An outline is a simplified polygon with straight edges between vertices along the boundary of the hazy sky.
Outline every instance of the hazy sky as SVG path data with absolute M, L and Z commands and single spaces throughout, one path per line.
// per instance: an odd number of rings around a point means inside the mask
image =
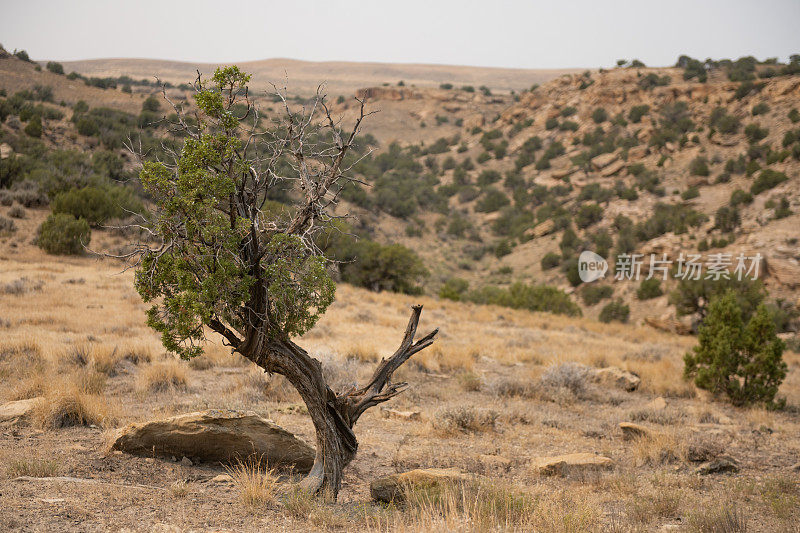
M 638 0 L 456 1 L 418 0 L 306 1 L 252 1 L 90 0 L 86 1 L 0 0 L 0 42 L 8 49 L 25 48 L 33 59 L 71 60 L 104 57 L 142 57 L 202 62 L 228 62 L 280 57 L 303 59 L 427 63 L 538 68 L 611 66 L 617 58 L 638 58 L 653 66 L 671 65 L 682 52 L 701 59 L 754 55 L 760 59 L 800 53 L 800 0 Z

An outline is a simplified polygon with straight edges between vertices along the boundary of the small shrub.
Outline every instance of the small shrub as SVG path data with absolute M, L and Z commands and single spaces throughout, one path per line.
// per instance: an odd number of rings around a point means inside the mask
M 83 425 L 89 425 L 106 426 L 114 423 L 115 419 L 105 398 L 82 391 L 77 386 L 66 386 L 62 388 L 53 388 L 37 404 L 34 409 L 33 416 L 34 424 L 38 427 L 45 429 L 55 429 L 72 426 Z
M 770 109 L 769 105 L 765 102 L 761 102 L 752 107 L 752 115 L 755 116 L 768 113 Z
M 34 115 L 28 122 L 23 131 L 29 136 L 34 138 L 38 138 L 42 137 L 43 129 L 40 115 Z
M 71 214 L 51 214 L 39 227 L 36 241 L 38 246 L 48 253 L 58 255 L 74 255 L 81 254 L 84 246 L 89 244 L 91 237 L 91 231 L 87 222 L 82 219 L 77 219 Z
M 592 119 L 595 123 L 600 124 L 608 120 L 608 115 L 607 111 L 603 108 L 596 108 L 592 114 Z
M 690 174 L 698 176 L 708 176 L 710 173 L 708 166 L 708 162 L 706 158 L 701 156 L 699 156 L 692 160 L 689 166 Z
M 766 138 L 769 132 L 768 128 L 761 128 L 757 123 L 751 123 L 746 126 L 744 132 L 749 142 L 754 143 L 758 142 Z
M 757 195 L 767 190 L 771 189 L 788 180 L 787 176 L 782 172 L 777 171 L 770 169 L 765 169 L 758 176 L 751 186 L 750 191 L 751 195 Z
M 439 297 L 455 301 L 460 301 L 469 288 L 469 282 L 460 278 L 449 278 L 439 291 Z
M 251 457 L 244 461 L 239 460 L 232 466 L 226 468 L 233 481 L 234 487 L 238 490 L 241 503 L 251 512 L 263 511 L 265 507 L 275 503 L 279 485 L 278 477 L 257 458 Z
M 606 323 L 613 321 L 618 321 L 624 323 L 628 321 L 630 310 L 628 305 L 624 304 L 622 300 L 615 300 L 603 307 L 599 316 L 599 321 Z
M 787 373 L 787 366 L 781 357 L 786 345 L 777 336 L 774 322 L 765 305 L 761 304 L 745 326 L 742 311 L 733 292 L 729 291 L 711 302 L 708 314 L 699 332 L 698 345 L 684 357 L 685 364 L 684 375 L 688 378 L 693 378 L 696 386 L 717 393 L 725 393 L 735 406 L 762 402 L 773 406 L 779 387 Z
M 591 374 L 591 369 L 584 365 L 573 362 L 568 362 L 557 365 L 551 365 L 545 370 L 540 379 L 541 384 L 546 387 L 566 389 L 577 395 L 584 391 Z
M 64 75 L 64 70 L 62 64 L 57 62 L 49 61 L 46 65 L 46 69 L 52 73 L 60 75 Z
M 560 264 L 561 260 L 561 256 L 558 254 L 553 252 L 549 252 L 543 256 L 541 260 L 541 266 L 542 270 L 548 270 L 552 269 L 556 267 Z
M 628 116 L 632 123 L 638 123 L 641 121 L 642 117 L 649 113 L 650 109 L 650 105 L 643 105 L 633 106 L 630 110 Z
M 734 229 L 740 225 L 741 219 L 739 212 L 735 207 L 727 206 L 722 206 L 716 211 L 715 218 L 715 225 L 714 227 L 726 233 L 734 231 Z
M 649 279 L 643 280 L 636 292 L 637 298 L 640 300 L 646 300 L 658 297 L 664 294 L 661 285 L 661 280 L 654 277 Z
M 496 422 L 499 417 L 499 413 L 493 410 L 480 409 L 470 406 L 462 406 L 458 407 L 441 409 L 434 414 L 434 418 L 432 422 L 434 428 L 445 433 L 472 432 L 478 432 L 493 431 L 495 427 Z
M 583 300 L 585 304 L 591 306 L 595 305 L 604 299 L 610 298 L 613 294 L 613 287 L 606 285 L 588 284 L 582 288 L 580 292 Z

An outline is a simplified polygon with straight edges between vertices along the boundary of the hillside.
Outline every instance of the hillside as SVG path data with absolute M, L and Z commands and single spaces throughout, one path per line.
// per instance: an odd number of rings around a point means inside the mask
M 525 90 L 534 84 L 542 83 L 576 69 L 519 69 L 442 65 L 338 62 L 316 62 L 279 58 L 256 61 L 237 63 L 241 68 L 252 74 L 254 87 L 267 89 L 270 82 L 280 86 L 287 83 L 291 92 L 307 95 L 313 94 L 319 84 L 324 82 L 330 94 L 351 94 L 359 88 L 387 83 L 394 84 L 402 80 L 407 86 L 436 87 L 443 83 L 451 83 L 456 86 L 471 85 L 477 87 L 483 85 L 504 92 Z M 118 77 L 124 75 L 137 79 L 151 79 L 155 76 L 176 85 L 193 80 L 198 69 L 202 72 L 212 72 L 219 65 L 207 63 L 193 63 L 146 59 L 96 59 L 91 60 L 63 62 L 66 72 L 75 71 L 88 77 Z
M 613 281 L 615 257 L 621 253 L 663 254 L 674 261 L 682 254 L 762 255 L 759 277 L 789 316 L 795 316 L 800 288 L 796 226 L 800 218 L 800 130 L 795 113 L 800 101 L 800 75 L 768 75 L 769 65 L 753 66 L 752 80 L 730 81 L 730 67 L 710 66 L 706 81 L 685 77 L 686 69 L 619 68 L 608 71 L 568 74 L 514 94 L 496 94 L 494 84 L 482 90 L 452 86 L 428 88 L 384 84 L 355 91 L 375 114 L 364 123 L 363 133 L 373 138 L 371 149 L 353 170 L 368 186 L 361 191 L 343 190 L 340 212 L 354 214 L 357 234 L 384 243 L 400 243 L 419 254 L 432 275 L 420 280 L 429 293 L 437 293 L 448 283 L 460 289 L 452 296 L 486 302 L 488 290 L 504 289 L 517 282 L 551 285 L 565 291 L 584 314 L 597 318 L 608 303 L 619 299 L 631 308 L 626 319 L 656 323 L 682 331 L 690 326 L 692 316 L 681 317 L 669 297 L 679 283 L 672 276 L 639 299 L 640 281 Z M 0 60 L 6 94 L 41 85 L 52 87 L 51 103 L 69 107 L 81 100 L 135 114 L 154 87 L 136 84 L 128 94 L 125 80 L 113 82 L 116 88 L 98 89 L 94 80 L 66 79 L 8 55 Z M 47 120 L 43 138 L 48 145 L 89 150 L 111 146 L 125 162 L 126 172 L 134 168 L 122 146 L 127 129 L 112 121 L 92 135 L 74 134 L 69 108 L 60 119 Z M 582 285 L 577 277 L 577 255 L 583 250 L 594 250 L 611 262 L 610 274 L 602 281 Z M 340 96 L 331 106 L 347 122 L 356 110 L 356 100 Z M 255 99 L 266 119 L 281 111 L 267 95 Z M 191 106 L 186 87 L 171 87 L 167 94 L 182 105 Z M 152 143 L 166 134 L 163 128 L 144 128 Z M 300 110 L 305 98 L 293 94 L 289 104 Z

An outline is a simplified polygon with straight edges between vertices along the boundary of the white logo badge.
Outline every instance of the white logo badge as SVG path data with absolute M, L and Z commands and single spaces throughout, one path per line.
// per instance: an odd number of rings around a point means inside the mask
M 588 283 L 604 277 L 608 269 L 608 263 L 604 258 L 591 251 L 584 251 L 579 255 L 578 264 L 579 277 L 584 283 Z

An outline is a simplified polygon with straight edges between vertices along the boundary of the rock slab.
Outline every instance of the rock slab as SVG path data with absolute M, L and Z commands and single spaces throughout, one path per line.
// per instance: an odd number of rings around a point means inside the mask
M 394 474 L 373 480 L 370 484 L 370 493 L 373 500 L 381 502 L 399 502 L 404 499 L 407 490 L 423 490 L 440 489 L 447 486 L 469 481 L 471 477 L 455 469 L 442 469 L 432 468 L 430 469 L 417 469 L 401 473 Z
M 533 468 L 541 474 L 551 476 L 553 475 L 564 476 L 577 473 L 612 469 L 614 465 L 614 461 L 607 457 L 591 453 L 577 453 L 550 457 L 542 457 L 533 460 Z
M 595 371 L 594 376 L 594 381 L 603 385 L 613 387 L 619 388 L 626 391 L 631 392 L 638 388 L 641 380 L 637 375 L 616 367 L 607 367 Z
M 184 414 L 164 419 L 129 425 L 117 432 L 112 448 L 136 455 L 149 457 L 154 455 L 163 456 L 188 457 L 194 462 L 227 462 L 238 459 L 244 459 L 254 454 L 271 467 L 292 467 L 300 473 L 308 472 L 314 463 L 315 450 L 284 429 L 252 412 L 225 410 L 207 410 Z
M 36 398 L 26 399 L 8 402 L 0 405 L 0 422 L 13 421 L 24 418 L 29 415 L 36 405 L 42 398 L 38 397 Z

